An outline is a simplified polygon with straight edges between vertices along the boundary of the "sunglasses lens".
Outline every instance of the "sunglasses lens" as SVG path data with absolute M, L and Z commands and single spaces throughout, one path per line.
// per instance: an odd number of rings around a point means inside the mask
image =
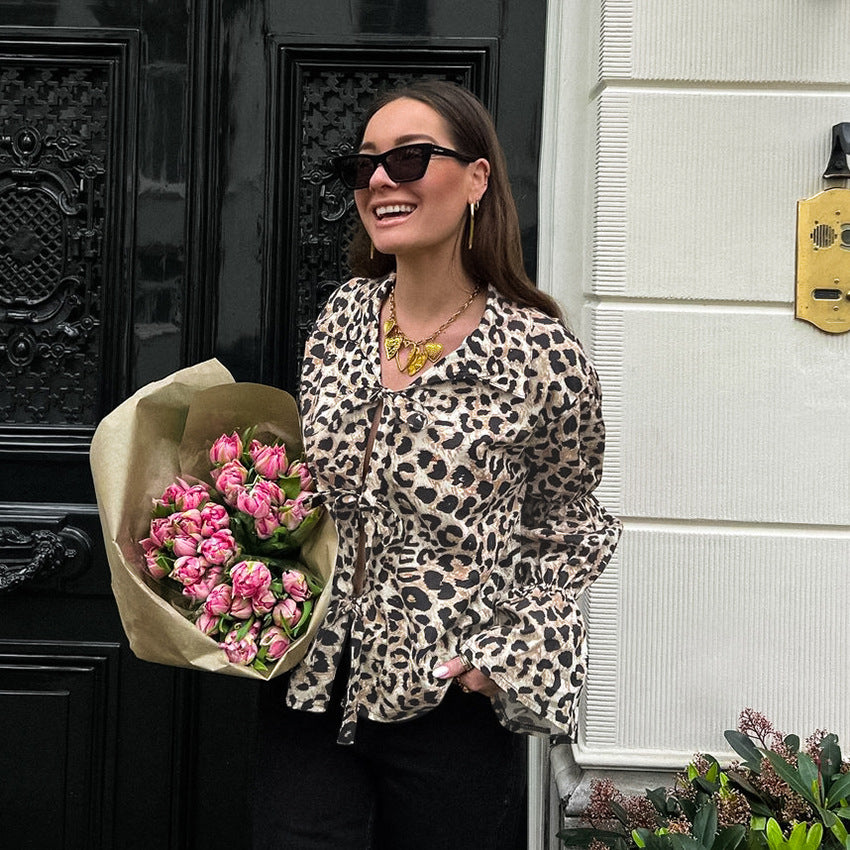
M 388 176 L 395 182 L 408 182 L 417 180 L 422 178 L 426 172 L 430 156 L 430 149 L 421 146 L 411 145 L 391 151 L 386 158 L 385 165 Z
M 407 145 L 390 151 L 380 157 L 362 154 L 354 154 L 338 157 L 334 162 L 338 176 L 349 189 L 361 189 L 367 187 L 378 165 L 382 163 L 389 178 L 395 182 L 408 182 L 417 180 L 423 177 L 427 169 L 431 154 L 431 145 Z
M 357 189 L 366 187 L 375 169 L 374 163 L 366 156 L 355 154 L 341 157 L 336 160 L 338 174 L 343 183 L 350 189 Z

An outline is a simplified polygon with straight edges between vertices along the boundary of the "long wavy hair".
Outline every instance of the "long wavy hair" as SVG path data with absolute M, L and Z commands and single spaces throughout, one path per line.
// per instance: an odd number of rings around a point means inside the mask
M 491 284 L 502 294 L 520 305 L 534 307 L 550 316 L 563 319 L 561 310 L 553 298 L 539 290 L 527 275 L 524 267 L 518 217 L 508 178 L 506 162 L 491 116 L 478 98 L 460 86 L 442 80 L 422 80 L 380 95 L 365 115 L 357 140 L 358 149 L 370 119 L 385 105 L 402 98 L 417 100 L 431 107 L 443 118 L 448 126 L 454 148 L 470 157 L 487 159 L 490 165 L 488 185 L 475 216 L 473 248 L 467 249 L 465 235 L 462 243 L 461 256 L 463 268 L 475 282 L 483 286 Z M 374 257 L 370 257 L 371 243 L 363 225 L 359 221 L 347 255 L 353 275 L 373 278 L 385 275 L 396 269 L 395 256 L 374 250 Z

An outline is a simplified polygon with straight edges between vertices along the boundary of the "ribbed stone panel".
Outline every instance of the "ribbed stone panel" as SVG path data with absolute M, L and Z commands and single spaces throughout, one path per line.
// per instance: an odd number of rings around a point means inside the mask
M 722 732 L 734 726 L 741 708 L 752 707 L 764 713 L 782 730 L 806 736 L 817 728 L 827 728 L 846 741 L 850 732 L 850 707 L 846 698 L 846 647 L 850 641 L 850 624 L 844 607 L 833 602 L 845 596 L 850 574 L 850 531 L 737 528 L 704 525 L 688 527 L 632 522 L 619 550 L 617 571 L 599 580 L 592 591 L 589 617 L 592 622 L 591 661 L 587 693 L 587 718 L 578 758 L 586 765 L 639 763 L 643 765 L 684 763 L 696 751 L 727 751 Z
M 632 95 L 626 91 L 608 90 L 597 100 L 597 128 L 595 168 L 593 255 L 591 290 L 596 295 L 616 295 L 627 291 L 628 214 L 631 201 L 628 194 L 629 166 L 631 148 L 630 127 L 632 112 Z
M 829 156 L 832 124 L 850 116 L 850 93 L 836 94 L 607 89 L 598 100 L 598 113 L 592 291 L 599 295 L 625 295 L 638 298 L 727 300 L 751 302 L 792 302 L 794 295 L 797 202 L 826 188 L 820 177 Z
M 850 77 L 850 19 L 845 2 L 826 0 L 755 0 L 745 3 L 735 0 L 715 0 L 699 3 L 670 0 L 603 0 L 600 70 L 603 79 L 629 76 L 635 79 L 765 83 L 778 82 L 845 85 Z
M 595 360 L 600 370 L 608 431 L 602 498 L 628 517 L 850 527 L 850 459 L 846 431 L 850 411 L 850 334 L 830 336 L 794 319 L 791 308 L 657 303 L 602 303 L 591 310 Z

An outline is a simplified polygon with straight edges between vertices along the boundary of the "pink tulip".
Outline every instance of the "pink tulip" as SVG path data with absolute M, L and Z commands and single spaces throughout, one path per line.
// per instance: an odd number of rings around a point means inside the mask
M 229 528 L 216 532 L 210 537 L 200 543 L 199 553 L 208 563 L 219 565 L 227 565 L 238 553 L 238 546 L 234 537 Z
M 211 462 L 217 466 L 220 466 L 234 460 L 236 460 L 241 456 L 243 449 L 242 441 L 238 433 L 234 432 L 229 436 L 223 435 L 214 442 L 210 450 L 209 454 Z
M 184 492 L 189 489 L 189 485 L 183 480 L 178 478 L 176 482 L 169 485 L 163 493 L 160 499 L 155 499 L 153 504 L 163 507 L 172 507 L 178 510 L 182 509 L 177 506 L 178 501 Z
M 278 602 L 275 606 L 272 612 L 272 618 L 275 625 L 282 627 L 285 625 L 293 628 L 299 621 L 302 615 L 302 609 L 293 598 L 287 598 Z
M 287 477 L 299 476 L 301 489 L 303 491 L 311 491 L 313 488 L 313 479 L 311 474 L 305 463 L 301 461 L 294 461 L 289 467 L 286 473 Z
M 181 535 L 188 536 L 201 533 L 202 522 L 201 512 L 197 509 L 189 509 L 184 511 L 173 513 L 170 517 L 172 529 L 175 535 Z
M 204 611 L 211 615 L 220 616 L 225 614 L 230 611 L 233 596 L 231 586 L 226 583 L 221 583 L 211 590 L 204 603 Z
M 297 499 L 295 500 L 288 500 L 279 512 L 279 517 L 281 524 L 285 526 L 288 530 L 292 531 L 299 527 L 301 523 L 308 513 L 304 506 L 303 501 Z
M 237 497 L 236 506 L 238 510 L 251 516 L 257 519 L 267 516 L 271 508 L 271 502 L 268 494 L 261 489 L 255 487 L 250 490 L 244 489 L 239 492 Z
M 232 617 L 241 620 L 246 620 L 253 615 L 253 609 L 251 599 L 233 594 L 229 612 Z
M 211 537 L 215 532 L 229 527 L 229 516 L 226 510 L 223 506 L 213 502 L 208 502 L 201 510 L 201 534 L 205 537 Z
M 219 626 L 219 617 L 203 610 L 195 622 L 196 627 L 205 634 L 210 635 L 217 631 Z
M 280 526 L 280 522 L 276 513 L 270 513 L 266 516 L 255 520 L 254 525 L 257 536 L 261 539 L 266 539 L 270 538 L 276 529 Z
M 185 556 L 176 559 L 171 575 L 171 577 L 186 586 L 192 585 L 201 579 L 205 573 L 205 565 L 201 558 L 189 556 Z
M 255 470 L 264 478 L 275 479 L 286 469 L 287 463 L 285 445 L 265 445 L 254 439 L 249 448 L 249 453 L 253 461 Z
M 150 529 L 150 533 L 151 539 L 155 542 L 157 546 L 162 547 L 169 540 L 173 539 L 174 535 L 171 519 L 167 517 L 160 517 L 151 520 Z
M 252 598 L 262 594 L 269 589 L 272 578 L 268 567 L 260 561 L 243 560 L 230 569 L 234 593 L 245 598 Z
M 279 660 L 285 653 L 288 649 L 290 645 L 290 640 L 284 631 L 280 628 L 276 626 L 269 626 L 261 635 L 259 640 L 260 646 L 267 647 L 266 659 L 271 662 Z
M 228 496 L 229 492 L 244 486 L 248 477 L 248 470 L 237 460 L 232 460 L 219 468 L 211 471 L 211 475 L 214 479 L 216 490 L 224 495 L 228 503 L 232 503 Z
M 200 483 L 185 490 L 179 497 L 175 503 L 178 508 L 183 511 L 197 509 L 208 501 L 209 497 L 209 491 L 206 485 Z
M 195 556 L 199 554 L 198 547 L 201 539 L 200 534 L 195 535 L 178 535 L 174 537 L 173 544 L 173 550 L 176 557 Z
M 231 630 L 225 637 L 224 641 L 218 645 L 224 650 L 228 658 L 231 663 L 247 665 L 251 663 L 256 657 L 258 650 L 255 635 L 250 632 L 241 639 L 237 639 L 237 630 Z
M 270 589 L 256 595 L 251 600 L 252 607 L 255 614 L 262 616 L 272 611 L 278 599 Z
M 149 574 L 155 579 L 160 580 L 169 575 L 170 570 L 161 566 L 158 562 L 157 557 L 159 550 L 152 550 L 149 552 L 145 552 L 145 566 Z
M 273 481 L 261 479 L 256 482 L 252 488 L 254 492 L 258 492 L 268 497 L 270 505 L 277 507 L 283 504 L 286 500 L 285 495 L 279 486 Z
M 310 598 L 311 594 L 305 576 L 299 571 L 293 570 L 283 572 L 282 577 L 283 588 L 288 595 L 296 601 L 303 601 Z
M 198 601 L 203 601 L 207 599 L 211 591 L 222 581 L 223 569 L 220 567 L 214 567 L 206 572 L 202 578 L 195 582 L 185 586 L 182 591 L 183 595 Z

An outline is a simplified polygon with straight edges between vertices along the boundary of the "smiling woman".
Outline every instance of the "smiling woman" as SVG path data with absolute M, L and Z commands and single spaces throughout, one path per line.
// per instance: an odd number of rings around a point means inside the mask
M 471 94 L 448 83 L 425 82 L 384 96 L 367 116 L 357 153 L 333 161 L 338 175 L 353 191 L 363 230 L 351 253 L 355 277 L 332 294 L 305 349 L 301 388 L 305 452 L 338 530 L 340 542 L 328 614 L 303 662 L 292 672 L 284 705 L 272 702 L 264 729 L 279 728 L 279 747 L 268 749 L 260 777 L 264 787 L 288 787 L 286 805 L 263 809 L 257 819 L 257 847 L 369 848 L 517 850 L 522 844 L 524 749 L 517 731 L 575 731 L 575 707 L 584 674 L 584 630 L 576 598 L 603 570 L 619 537 L 619 523 L 599 506 L 592 492 L 600 478 L 604 436 L 596 374 L 576 339 L 563 327 L 556 304 L 533 286 L 523 270 L 516 213 L 501 152 L 489 114 Z M 297 787 L 286 781 L 292 763 L 300 765 Z

